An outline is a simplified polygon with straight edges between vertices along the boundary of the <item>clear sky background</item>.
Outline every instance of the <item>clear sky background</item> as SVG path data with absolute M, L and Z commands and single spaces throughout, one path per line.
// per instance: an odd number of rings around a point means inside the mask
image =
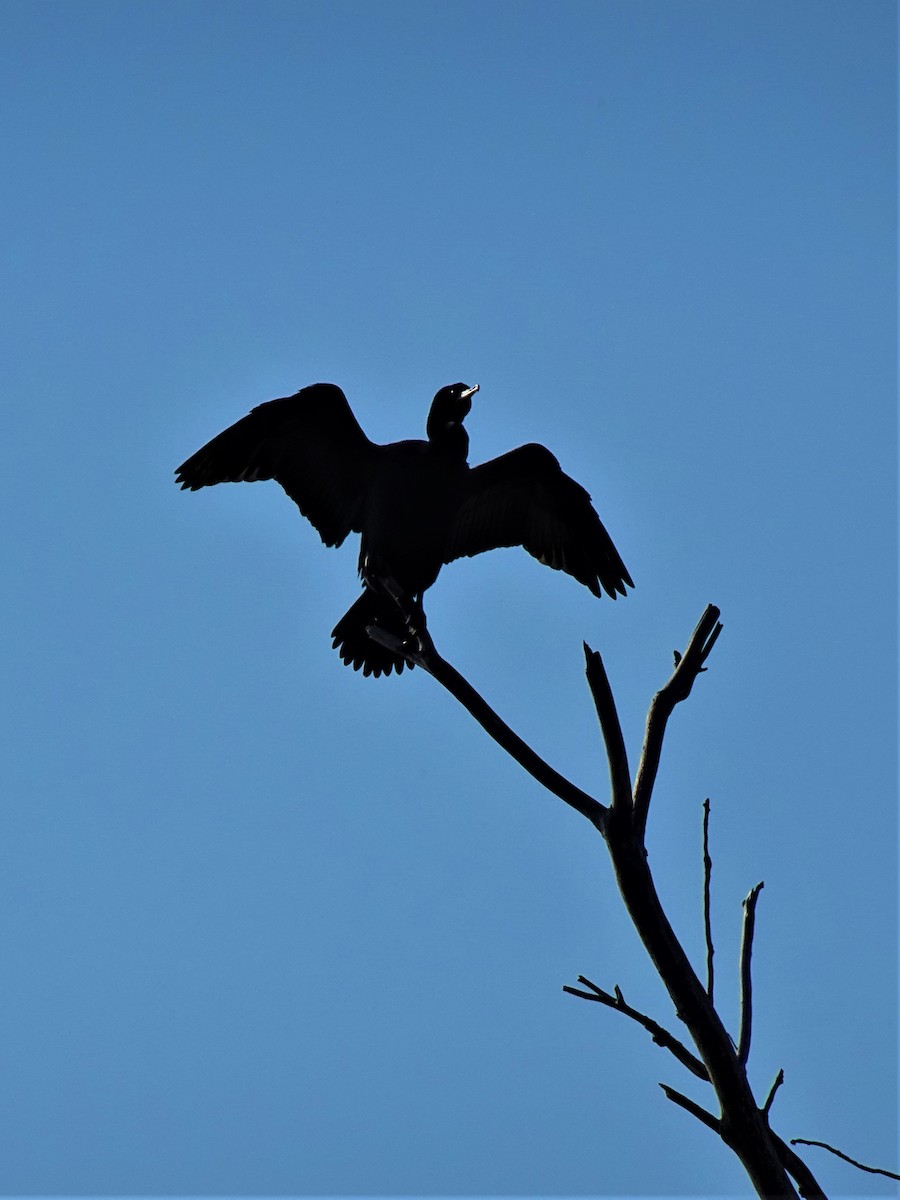
M 327 551 L 274 483 L 179 493 L 173 467 L 255 404 L 321 379 L 339 382 L 372 439 L 421 437 L 432 393 L 457 378 L 482 385 L 469 421 L 473 462 L 539 440 L 589 489 L 638 586 L 613 605 L 512 549 L 447 567 L 427 601 L 435 643 L 534 747 L 580 786 L 606 799 L 606 765 L 583 672 L 582 638 L 604 653 L 634 759 L 647 706 L 708 601 L 721 606 L 725 628 L 707 673 L 672 721 L 648 836 L 658 886 L 695 962 L 702 967 L 701 804 L 710 795 L 721 1010 L 735 1032 L 740 900 L 760 878 L 751 1074 L 761 1098 L 784 1067 L 772 1121 L 782 1135 L 826 1139 L 866 1161 L 897 1168 L 897 963 L 894 6 L 881 0 L 593 0 L 589 3 L 18 3 L 0 7 L 4 561 L 0 1059 L 0 1190 L 6 1193 L 289 1194 L 747 1194 L 747 1180 L 725 1149 L 659 1091 L 659 1080 L 711 1101 L 634 1023 L 561 993 L 582 972 L 678 1031 L 678 1022 L 622 911 L 603 844 L 589 825 L 521 772 L 423 671 L 374 682 L 341 666 L 328 633 L 357 593 L 355 544 Z M 808 1151 L 830 1193 L 889 1194 L 892 1186 Z

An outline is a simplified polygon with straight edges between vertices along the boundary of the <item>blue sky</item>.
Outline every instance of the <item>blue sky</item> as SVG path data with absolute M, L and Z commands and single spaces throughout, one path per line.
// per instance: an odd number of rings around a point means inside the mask
M 706 1132 L 663 1098 L 658 1080 L 705 1097 L 635 1025 L 560 992 L 582 972 L 676 1030 L 679 1025 L 622 912 L 603 845 L 588 825 L 520 772 L 422 671 L 373 682 L 342 668 L 327 635 L 356 594 L 355 546 L 328 552 L 274 484 L 179 493 L 170 473 L 188 454 L 255 404 L 320 379 L 339 382 L 372 439 L 420 436 L 434 390 L 459 378 L 482 385 L 468 424 L 474 461 L 538 440 L 590 491 L 638 586 L 614 605 L 513 550 L 449 566 L 427 600 L 436 645 L 558 770 L 605 799 L 605 764 L 582 668 L 582 638 L 604 653 L 634 759 L 648 702 L 708 601 L 722 607 L 725 631 L 692 698 L 673 718 L 650 821 L 649 848 L 659 888 L 689 951 L 702 962 L 700 805 L 710 795 L 721 1008 L 734 1031 L 740 900 L 759 878 L 752 1077 L 761 1094 L 786 1069 L 772 1118 L 781 1135 L 826 1139 L 866 1161 L 897 1167 L 895 8 L 881 1 L 496 3 L 6 3 L 0 10 L 2 158 L 5 558 L 1 608 L 7 697 L 3 765 L 0 1190 L 8 1194 L 747 1194 L 743 1174 Z M 889 1194 L 890 1186 L 808 1152 L 831 1193 Z

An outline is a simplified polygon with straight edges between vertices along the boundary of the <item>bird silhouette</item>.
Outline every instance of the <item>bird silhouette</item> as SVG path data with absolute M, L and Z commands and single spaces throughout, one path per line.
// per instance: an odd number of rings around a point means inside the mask
M 563 472 L 549 449 L 529 443 L 474 468 L 467 465 L 469 439 L 463 423 L 479 385 L 452 384 L 437 391 L 427 419 L 426 438 L 379 445 L 367 439 L 339 386 L 320 382 L 261 405 L 206 444 L 177 469 L 175 482 L 192 491 L 219 483 L 275 479 L 329 546 L 339 546 L 352 531 L 361 534 L 359 572 L 365 590 L 331 632 L 343 662 L 376 677 L 411 665 L 401 649 L 425 623 L 422 595 L 435 581 L 444 563 L 497 548 L 520 545 L 542 563 L 570 574 L 597 596 L 623 594 L 633 582 L 585 489 Z M 369 635 L 375 626 L 395 642 L 387 646 Z

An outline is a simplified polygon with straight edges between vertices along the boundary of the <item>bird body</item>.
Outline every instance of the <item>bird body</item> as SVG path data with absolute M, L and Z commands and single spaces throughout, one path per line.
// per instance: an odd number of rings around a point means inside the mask
M 572 575 L 598 596 L 623 594 L 633 582 L 583 488 L 563 472 L 554 456 L 541 445 L 526 445 L 472 469 L 467 465 L 468 439 L 463 423 L 478 385 L 452 384 L 436 393 L 427 421 L 427 439 L 379 445 L 366 438 L 339 387 L 322 383 L 262 405 L 209 442 L 177 469 L 177 482 L 190 491 L 222 482 L 276 479 L 315 527 L 326 545 L 339 546 L 351 531 L 361 533 L 359 568 L 365 591 L 332 632 L 343 661 L 376 676 L 410 665 L 404 654 L 370 638 L 368 630 L 375 624 L 402 643 L 424 618 L 420 596 L 434 583 L 444 563 L 502 546 L 522 545 L 541 562 Z
M 464 493 L 466 475 L 469 469 L 464 460 L 427 441 L 406 441 L 378 447 L 361 540 L 360 572 L 363 579 L 369 572 L 365 564 L 379 564 L 382 571 L 389 573 L 408 595 L 419 595 L 434 583 L 444 562 L 443 550 L 450 542 L 454 514 Z

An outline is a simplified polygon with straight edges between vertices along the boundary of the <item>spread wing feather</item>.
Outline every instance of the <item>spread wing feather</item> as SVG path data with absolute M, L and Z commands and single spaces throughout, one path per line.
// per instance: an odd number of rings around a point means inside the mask
M 223 482 L 275 479 L 314 526 L 326 545 L 338 546 L 352 530 L 360 533 L 365 497 L 372 472 L 376 449 L 361 429 L 340 387 L 322 383 L 303 388 L 294 395 L 264 403 L 206 444 L 177 469 L 177 482 L 190 491 Z
M 497 548 L 519 545 L 544 564 L 572 575 L 596 596 L 623 594 L 633 582 L 606 530 L 592 506 L 588 492 L 562 471 L 555 457 L 541 445 L 528 444 L 468 471 L 465 496 L 454 521 L 445 562 Z

